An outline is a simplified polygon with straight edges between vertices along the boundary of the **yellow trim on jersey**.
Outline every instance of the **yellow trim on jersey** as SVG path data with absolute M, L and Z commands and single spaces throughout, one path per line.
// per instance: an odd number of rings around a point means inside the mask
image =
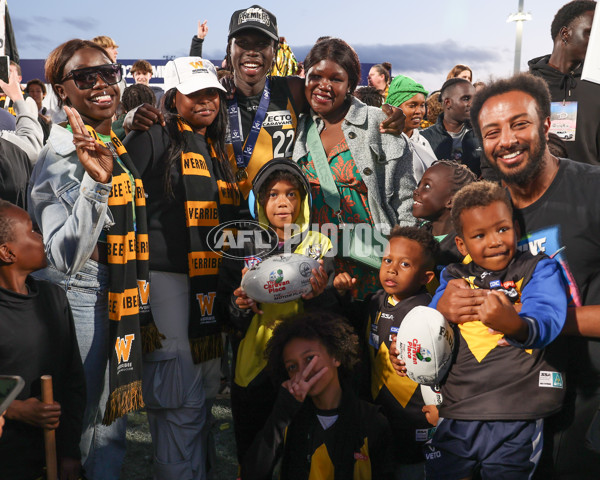
M 371 359 L 371 371 L 372 375 L 371 388 L 372 398 L 376 399 L 380 392 L 381 388 L 385 385 L 396 400 L 405 409 L 407 405 L 417 389 L 419 385 L 408 377 L 402 377 L 397 374 L 392 365 L 390 360 L 389 351 L 385 343 L 382 341 L 380 347 L 375 357 L 373 348 L 369 347 Z
M 266 367 L 267 361 L 264 355 L 266 345 L 268 341 L 272 336 L 274 327 L 281 321 L 279 319 L 290 314 L 302 313 L 303 309 L 302 302 L 294 301 L 278 304 L 271 304 L 261 303 L 259 308 L 263 311 L 263 315 L 258 314 L 254 316 L 244 338 L 240 343 L 236 362 L 234 382 L 241 387 L 247 387 L 254 378 Z
M 311 466 L 308 480 L 334 480 L 334 466 L 329 455 L 326 445 L 323 442 L 315 451 L 311 457 Z
M 460 324 L 459 328 L 462 336 L 466 342 L 469 349 L 479 363 L 495 348 L 498 346 L 498 341 L 504 337 L 503 333 L 494 334 L 490 333 L 488 327 L 479 321 L 473 321 Z M 520 302 L 520 296 L 522 287 L 523 279 L 515 282 L 515 287 L 519 295 L 519 304 Z M 472 289 L 480 288 L 474 284 L 475 277 L 464 278 L 469 284 Z M 528 349 L 524 352 L 531 354 L 532 349 Z
M 371 475 L 372 471 L 368 445 L 368 438 L 365 437 L 363 445 L 360 450 L 360 454 L 365 458 L 363 459 L 355 459 L 353 477 L 354 480 L 371 480 Z

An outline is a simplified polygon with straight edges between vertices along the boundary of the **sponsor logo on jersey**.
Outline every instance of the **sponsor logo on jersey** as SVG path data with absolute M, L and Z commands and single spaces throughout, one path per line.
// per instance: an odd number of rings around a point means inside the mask
M 267 112 L 266 118 L 263 123 L 263 128 L 270 127 L 293 126 L 291 113 L 287 110 L 279 110 L 277 111 Z
M 432 428 L 424 429 L 416 429 L 415 432 L 415 441 L 418 442 L 425 442 L 431 439 L 436 430 L 436 426 Z
M 354 459 L 358 461 L 368 461 L 369 459 L 370 458 L 366 455 L 360 452 L 354 452 Z
M 438 450 L 434 447 L 430 445 L 425 445 L 426 449 L 425 454 L 426 460 L 431 460 L 442 457 L 441 451 Z
M 500 280 L 495 280 L 491 282 L 490 282 L 489 286 L 491 287 L 489 288 L 498 288 L 502 285 L 501 284 Z
M 558 388 L 562 389 L 564 386 L 562 375 L 560 372 L 540 371 L 539 376 L 539 382 L 538 387 L 554 388 Z

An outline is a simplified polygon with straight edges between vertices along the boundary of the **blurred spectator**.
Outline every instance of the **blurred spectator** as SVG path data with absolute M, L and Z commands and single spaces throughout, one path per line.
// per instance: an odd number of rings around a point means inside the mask
M 483 88 L 484 86 L 485 88 L 485 83 L 481 81 L 478 81 L 473 84 L 474 88 L 475 86 L 475 91 L 477 92 Z
M 14 116 L 16 116 L 13 100 L 9 97 L 6 92 L 2 90 L 0 93 L 0 108 L 4 109 Z M 9 76 L 16 74 L 20 89 L 20 83 L 22 80 L 22 73 L 19 64 L 11 60 L 9 68 Z
M 374 65 L 370 70 L 368 76 L 368 86 L 375 87 L 384 98 L 387 98 L 388 91 L 391 78 L 391 70 L 392 66 L 388 61 L 383 63 Z
M 49 115 L 47 115 L 47 108 L 42 105 L 43 99 L 45 98 L 47 91 L 45 84 L 38 78 L 28 81 L 24 92 L 31 97 L 36 103 L 38 110 L 38 120 L 42 128 L 44 134 L 43 141 L 45 143 L 49 135 L 51 126 L 51 120 Z
M 137 60 L 133 65 L 130 71 L 136 84 L 143 84 L 148 86 L 153 91 L 156 98 L 155 102 L 152 104 L 157 107 L 159 106 L 160 100 L 164 94 L 164 90 L 158 86 L 150 84 L 150 80 L 153 75 L 153 69 L 151 64 L 145 60 Z M 123 101 L 123 95 L 121 100 Z
M 425 119 L 422 121 L 421 126 L 422 129 L 426 128 L 436 123 L 438 117 L 442 112 L 442 105 L 439 98 L 440 94 L 440 90 L 430 93 L 426 101 L 426 112 Z
M 425 105 L 427 93 L 423 86 L 410 77 L 399 75 L 393 79 L 390 85 L 386 103 L 401 109 L 405 116 L 405 124 L 403 132 L 409 139 L 413 158 L 413 173 L 416 183 L 419 183 L 424 172 L 437 159 L 427 139 L 419 134 L 419 128 L 425 114 Z
M 452 78 L 463 78 L 471 82 L 473 77 L 472 70 L 466 65 L 461 64 L 457 64 L 448 74 L 446 80 L 450 80 Z
M 570 1 L 558 10 L 552 22 L 550 30 L 553 43 L 553 53 L 532 59 L 528 62 L 530 73 L 544 79 L 550 89 L 551 99 L 551 131 L 558 134 L 565 142 L 569 159 L 595 165 L 600 165 L 600 85 L 590 81 L 582 80 L 582 71 L 597 3 L 590 0 Z M 565 116 L 569 119 L 569 123 L 556 121 Z

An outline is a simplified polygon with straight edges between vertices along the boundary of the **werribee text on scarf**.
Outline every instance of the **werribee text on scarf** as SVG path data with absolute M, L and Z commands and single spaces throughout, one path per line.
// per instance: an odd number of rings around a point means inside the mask
M 142 351 L 149 352 L 161 347 L 160 340 L 161 336 L 154 324 L 150 310 L 149 257 L 145 192 L 139 175 L 125 148 L 117 136 L 111 130 L 111 144 L 105 144 L 91 126 L 85 126 L 96 141 L 109 148 L 113 153 L 112 189 L 107 203 L 114 222 L 106 234 L 109 274 L 109 292 L 108 296 L 111 346 L 110 365 L 110 392 L 103 421 L 106 426 L 119 417 L 143 407 L 141 382 L 142 374 Z
M 189 341 L 193 359 L 197 363 L 220 357 L 223 351 L 220 324 L 217 317 L 215 305 L 218 276 L 222 256 L 208 248 L 206 240 L 211 229 L 228 220 L 233 220 L 238 211 L 240 198 L 238 188 L 226 179 L 221 166 L 212 145 L 208 142 L 210 158 L 204 158 L 197 142 L 196 135 L 188 124 L 179 119 L 178 126 L 184 137 L 184 146 L 181 155 L 181 168 L 185 197 L 186 223 L 188 235 L 188 266 L 190 281 L 190 315 L 188 329 Z

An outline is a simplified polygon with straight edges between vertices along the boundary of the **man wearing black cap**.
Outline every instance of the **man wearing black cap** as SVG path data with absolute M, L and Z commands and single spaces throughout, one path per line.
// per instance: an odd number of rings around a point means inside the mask
M 248 8 L 234 12 L 230 21 L 226 61 L 228 70 L 232 72 L 236 91 L 228 106 L 230 135 L 227 141 L 231 158 L 235 158 L 236 166 L 236 179 L 244 197 L 247 197 L 255 174 L 265 162 L 274 157 L 291 157 L 298 112 L 306 108 L 303 79 L 295 77 L 269 77 L 275 57 L 279 40 L 276 18 L 272 13 L 256 4 Z
M 250 191 L 254 176 L 264 163 L 275 157 L 291 157 L 298 114 L 309 109 L 304 93 L 304 79 L 297 77 L 281 77 L 269 76 L 275 59 L 279 40 L 276 17 L 269 11 L 257 4 L 248 8 L 235 11 L 230 19 L 226 61 L 228 70 L 232 73 L 235 90 L 234 95 L 228 106 L 230 131 L 227 139 L 229 155 L 232 163 L 235 159 L 234 173 L 240 189 L 246 199 Z M 146 130 L 155 122 L 164 122 L 162 115 L 157 109 L 145 105 L 127 116 L 124 124 L 131 130 Z M 401 134 L 404 126 L 404 116 L 400 109 L 389 108 L 385 111 L 390 117 L 380 126 L 387 133 Z M 200 55 L 197 49 L 202 44 L 194 41 L 189 55 L 196 56 Z

